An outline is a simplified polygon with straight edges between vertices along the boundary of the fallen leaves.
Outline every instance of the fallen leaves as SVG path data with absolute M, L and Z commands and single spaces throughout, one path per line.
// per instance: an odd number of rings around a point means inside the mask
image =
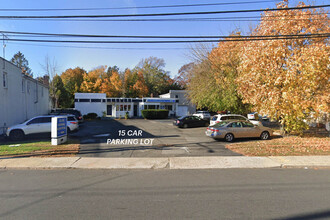
M 276 138 L 271 140 L 263 141 L 253 141 L 237 143 L 230 144 L 226 145 L 226 148 L 238 153 L 242 154 L 246 156 L 296 156 L 319 155 L 330 155 L 330 137 L 323 138 L 313 137 L 304 137 L 290 136 L 292 137 Z

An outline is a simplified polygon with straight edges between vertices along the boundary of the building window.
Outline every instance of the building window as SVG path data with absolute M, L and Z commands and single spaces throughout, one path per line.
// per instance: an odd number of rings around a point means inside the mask
M 79 102 L 79 99 L 74 99 L 74 102 Z
M 5 71 L 3 74 L 3 86 L 4 88 L 8 88 L 8 81 L 7 74 Z
M 159 105 L 147 105 L 146 104 L 145 109 L 159 109 Z
M 165 109 L 172 111 L 172 105 L 165 105 Z
M 90 102 L 90 99 L 79 99 L 79 102 Z
M 175 95 L 175 98 L 178 98 L 178 95 Z
M 101 99 L 91 99 L 91 102 L 101 102 Z
M 25 93 L 25 82 L 26 82 L 23 78 L 22 80 L 22 93 Z

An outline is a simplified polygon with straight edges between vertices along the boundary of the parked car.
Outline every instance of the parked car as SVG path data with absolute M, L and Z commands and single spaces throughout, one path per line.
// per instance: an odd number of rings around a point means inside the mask
M 251 120 L 259 120 L 259 116 L 257 112 L 253 112 L 248 114 L 247 115 L 248 119 Z
M 233 114 L 217 114 L 219 115 L 214 115 L 210 120 L 210 125 L 214 125 L 222 121 L 233 120 L 238 120 L 249 121 L 254 124 L 260 126 L 258 125 L 262 125 L 260 121 L 251 121 L 249 120 L 245 117 L 241 115 Z
M 195 127 L 199 127 L 208 126 L 209 125 L 209 121 L 193 115 L 194 116 L 184 116 L 177 119 L 173 122 L 174 125 L 179 127 L 182 128 Z
M 203 119 L 210 119 L 211 116 L 209 112 L 207 111 L 197 111 L 197 112 L 193 114 L 193 116 L 197 116 Z
M 265 115 L 263 116 L 261 115 L 256 112 L 252 112 L 254 113 L 250 113 L 247 115 L 249 120 L 252 121 L 252 120 L 263 121 L 268 121 L 271 119 L 267 116 L 269 115 Z
M 40 116 L 34 117 L 20 124 L 9 127 L 6 132 L 6 136 L 13 140 L 18 140 L 22 139 L 27 135 L 37 134 L 42 133 L 50 133 L 51 131 L 51 118 L 55 116 L 56 118 L 56 115 L 46 115 L 44 116 Z M 78 121 L 75 117 L 74 115 L 67 115 L 67 131 L 70 132 L 77 130 L 79 128 Z
M 224 121 L 220 122 L 214 125 L 208 127 L 205 133 L 206 135 L 215 139 L 223 139 L 223 137 L 226 141 L 231 142 L 236 138 L 256 138 L 258 137 L 263 140 L 266 140 L 273 136 L 273 132 L 272 129 L 265 127 L 261 125 L 257 126 L 248 121 L 244 120 L 238 120 L 236 121 L 230 121 L 232 122 Z
M 55 109 L 51 110 L 51 112 L 52 115 L 58 115 L 56 114 L 60 115 L 69 114 L 73 115 L 78 119 L 79 123 L 83 122 L 83 118 L 81 112 L 79 110 L 73 109 Z

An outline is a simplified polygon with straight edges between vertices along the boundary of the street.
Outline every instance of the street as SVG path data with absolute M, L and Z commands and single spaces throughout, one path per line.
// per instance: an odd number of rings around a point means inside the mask
M 0 219 L 330 219 L 330 169 L 221 169 L 219 170 L 141 170 L 137 171 L 127 170 L 0 170 Z

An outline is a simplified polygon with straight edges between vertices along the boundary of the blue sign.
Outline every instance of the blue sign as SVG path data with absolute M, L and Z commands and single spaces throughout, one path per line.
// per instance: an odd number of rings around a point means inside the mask
M 57 137 L 66 136 L 67 134 L 67 118 L 57 118 Z
M 171 103 L 175 103 L 176 101 L 177 100 L 163 99 L 146 99 L 146 102 L 160 102 Z

